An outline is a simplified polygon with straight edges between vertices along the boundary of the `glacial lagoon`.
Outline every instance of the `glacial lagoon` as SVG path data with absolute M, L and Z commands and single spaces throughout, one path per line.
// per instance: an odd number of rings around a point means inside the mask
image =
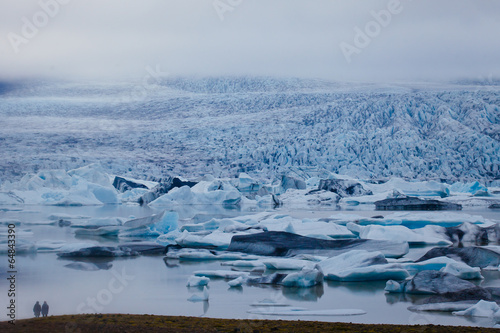
M 495 323 L 492 318 L 465 317 L 443 312 L 411 312 L 408 307 L 426 298 L 418 295 L 390 294 L 384 291 L 385 281 L 367 282 L 342 282 L 326 281 L 321 285 L 308 288 L 290 288 L 273 285 L 245 285 L 231 288 L 224 279 L 211 278 L 208 285 L 209 301 L 189 302 L 190 296 L 203 294 L 201 287 L 186 287 L 187 280 L 196 270 L 209 270 L 232 269 L 221 265 L 224 261 L 218 260 L 203 261 L 168 259 L 163 255 L 155 255 L 107 259 L 61 259 L 53 252 L 27 254 L 16 254 L 17 319 L 33 317 L 32 306 L 37 301 L 47 301 L 50 306 L 50 315 L 85 313 L 119 313 L 215 317 L 220 318 L 309 320 L 371 323 L 457 325 L 492 327 Z M 102 245 L 117 245 L 120 240 L 116 237 L 75 236 L 74 228 L 67 226 L 36 224 L 47 220 L 48 216 L 54 214 L 73 216 L 108 217 L 113 216 L 127 218 L 148 216 L 159 211 L 151 208 L 132 205 L 106 205 L 81 207 L 9 206 L 0 207 L 0 216 L 2 232 L 6 230 L 8 221 L 17 220 L 22 222 L 16 226 L 17 237 L 34 241 L 92 242 Z M 288 316 L 276 314 L 282 311 L 284 306 L 254 306 L 264 300 L 309 310 L 346 309 L 361 309 L 367 314 L 348 316 Z M 287 214 L 297 218 L 318 218 L 341 214 L 352 214 L 370 217 L 382 213 L 371 210 L 358 210 L 342 211 L 326 209 L 290 209 L 285 207 L 268 211 L 275 213 Z M 184 217 L 197 215 L 202 216 L 230 217 L 253 214 L 258 211 L 225 210 L 221 208 L 179 207 L 180 226 Z M 500 287 L 500 271 L 483 271 L 484 280 L 473 281 L 478 285 Z M 491 220 L 500 220 L 500 211 L 484 209 L 465 209 L 459 214 L 480 215 Z M 410 247 L 409 257 L 417 258 L 433 246 Z M 7 255 L 2 253 L 0 265 L 2 282 L 6 280 Z M 89 267 L 82 263 L 96 263 L 95 270 L 85 270 Z M 4 292 L 1 296 L 2 304 L 7 304 L 8 296 Z M 6 313 L 2 311 L 1 320 L 7 320 Z M 263 311 L 267 314 L 249 313 L 256 310 Z

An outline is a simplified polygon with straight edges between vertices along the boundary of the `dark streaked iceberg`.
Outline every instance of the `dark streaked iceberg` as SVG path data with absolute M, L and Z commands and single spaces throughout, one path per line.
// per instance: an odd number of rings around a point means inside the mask
M 307 237 L 291 233 L 278 231 L 271 231 L 256 234 L 244 235 L 237 235 L 232 237 L 231 242 L 227 250 L 260 255 L 277 256 L 292 256 L 300 254 L 312 254 L 329 256 L 333 256 L 353 250 L 379 251 L 387 257 L 400 257 L 404 255 L 409 251 L 408 242 L 386 241 L 359 239 L 347 239 L 329 240 Z

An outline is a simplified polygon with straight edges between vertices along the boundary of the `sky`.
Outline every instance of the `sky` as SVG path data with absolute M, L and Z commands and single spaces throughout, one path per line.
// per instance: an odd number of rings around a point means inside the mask
M 45 77 L 68 79 L 118 79 L 144 77 L 152 68 L 158 75 L 193 76 L 243 75 L 316 78 L 336 81 L 445 81 L 465 78 L 479 80 L 500 76 L 500 1 L 488 0 L 193 0 L 2 0 L 0 4 L 0 80 Z

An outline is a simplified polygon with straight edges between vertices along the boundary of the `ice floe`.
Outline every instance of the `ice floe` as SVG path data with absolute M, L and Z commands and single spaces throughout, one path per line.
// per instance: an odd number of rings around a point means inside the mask
M 327 240 L 301 236 L 292 233 L 272 231 L 248 235 L 234 235 L 228 248 L 229 251 L 235 251 L 260 255 L 277 256 L 292 256 L 300 254 L 308 254 L 332 256 L 356 249 L 372 251 L 376 250 L 381 252 L 387 257 L 400 257 L 409 252 L 408 242 L 371 240 L 349 239 Z
M 302 308 L 292 307 L 285 310 L 277 310 L 273 309 L 269 310 L 247 310 L 248 313 L 263 315 L 293 316 L 344 316 L 361 315 L 366 314 L 366 311 L 359 309 L 335 309 L 313 310 L 309 310 Z
M 427 226 L 423 228 L 413 230 L 401 225 L 384 226 L 380 225 L 373 225 L 363 226 L 351 222 L 347 224 L 347 228 L 362 239 L 389 240 L 395 240 L 404 241 L 414 245 L 428 244 L 443 245 L 452 245 L 451 241 L 445 239 L 444 235 L 440 234 L 433 229 L 432 226 Z
M 186 287 L 207 286 L 210 281 L 211 280 L 207 277 L 194 276 L 190 276 L 188 279 Z
M 453 312 L 454 315 L 465 316 L 478 317 L 482 317 L 495 318 L 496 320 L 500 320 L 500 308 L 496 302 L 492 302 L 481 300 L 479 302 L 462 311 L 457 311 Z

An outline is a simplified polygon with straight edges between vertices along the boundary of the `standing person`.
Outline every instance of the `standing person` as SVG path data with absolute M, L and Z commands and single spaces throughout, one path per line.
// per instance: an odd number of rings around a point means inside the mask
M 38 318 L 40 315 L 41 309 L 41 305 L 40 307 L 39 301 L 36 301 L 36 303 L 33 308 L 34 315 Z
M 47 317 L 49 311 L 49 307 L 46 301 L 45 300 L 41 308 L 42 314 L 43 317 Z

